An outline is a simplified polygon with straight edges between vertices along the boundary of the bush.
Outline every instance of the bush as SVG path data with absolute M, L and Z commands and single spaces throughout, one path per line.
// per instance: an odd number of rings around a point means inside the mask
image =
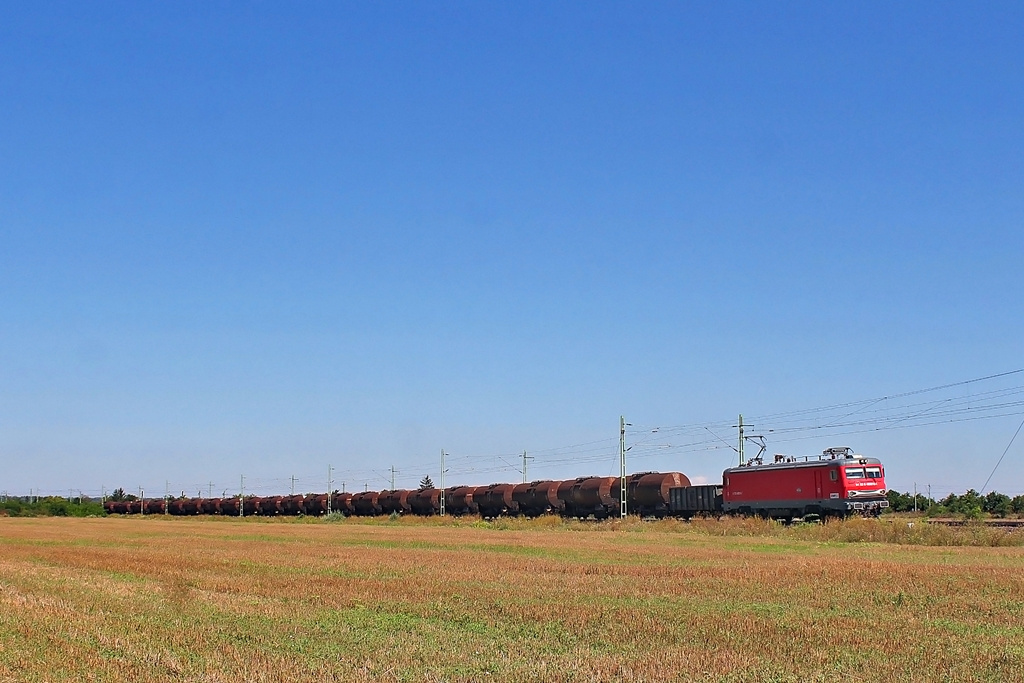
M 27 502 L 14 497 L 0 503 L 0 509 L 6 516 L 15 517 L 58 516 L 86 517 L 91 516 L 102 516 L 106 514 L 100 502 L 87 500 L 79 503 L 77 499 L 68 499 L 61 497 L 49 497 Z
M 68 516 L 68 510 L 69 506 L 67 501 L 63 499 L 49 499 L 44 502 L 43 509 L 51 516 Z
M 0 510 L 2 510 L 9 516 L 21 516 L 24 509 L 24 505 L 20 499 L 10 499 L 0 504 Z

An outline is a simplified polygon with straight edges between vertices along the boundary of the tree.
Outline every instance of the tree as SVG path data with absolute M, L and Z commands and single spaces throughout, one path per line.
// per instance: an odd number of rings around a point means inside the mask
M 68 501 L 62 498 L 53 497 L 49 497 L 44 501 L 43 508 L 52 516 L 68 516 L 69 512 L 69 505 Z
M 984 511 L 998 517 L 1006 517 L 1011 510 L 1011 498 L 1004 494 L 992 491 L 984 499 Z
M 982 516 L 984 505 L 986 499 L 973 489 L 970 489 L 962 495 L 951 494 L 940 502 L 950 513 L 962 515 L 970 519 L 976 519 Z
M 122 501 L 126 500 L 124 489 L 119 487 L 114 490 L 110 496 L 110 501 Z
M 434 488 L 434 484 L 430 476 L 428 475 L 421 479 L 419 486 L 419 489 L 422 490 L 430 489 Z
M 1014 497 L 1011 501 L 1011 508 L 1014 513 L 1020 514 L 1024 514 L 1024 495 L 1019 495 Z

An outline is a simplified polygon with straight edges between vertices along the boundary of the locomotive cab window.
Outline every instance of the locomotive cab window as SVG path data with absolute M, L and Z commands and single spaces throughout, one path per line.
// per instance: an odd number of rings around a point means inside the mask
M 846 468 L 845 473 L 847 479 L 857 479 L 864 478 L 865 474 L 863 468 L 856 467 L 858 468 Z
M 866 478 L 881 478 L 881 467 L 865 467 L 866 474 Z

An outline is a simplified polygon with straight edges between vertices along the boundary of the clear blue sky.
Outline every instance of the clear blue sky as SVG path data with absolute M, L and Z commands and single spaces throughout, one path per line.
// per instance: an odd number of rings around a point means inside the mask
M 531 475 L 553 477 L 616 473 L 618 416 L 631 420 L 631 469 L 677 470 L 713 480 L 732 461 L 737 413 L 781 435 L 779 413 L 877 398 L 1022 368 L 1024 268 L 1024 8 L 1018 3 L 232 3 L 11 3 L 0 9 L 0 488 L 15 493 L 142 486 L 155 493 L 237 488 L 242 472 L 256 492 L 325 488 L 328 463 L 348 488 L 386 488 L 392 464 L 400 487 L 437 474 L 439 449 L 451 452 L 450 484 L 516 480 L 516 454 L 529 448 Z M 912 396 L 852 408 L 879 419 L 858 431 L 798 415 L 796 441 L 769 436 L 769 452 L 812 453 L 843 444 L 886 461 L 892 487 L 933 484 L 936 493 L 981 486 L 1024 416 L 1020 374 L 926 393 L 928 416 L 956 404 L 948 420 L 923 425 Z M 990 488 L 1024 493 L 1024 436 L 1011 447 Z

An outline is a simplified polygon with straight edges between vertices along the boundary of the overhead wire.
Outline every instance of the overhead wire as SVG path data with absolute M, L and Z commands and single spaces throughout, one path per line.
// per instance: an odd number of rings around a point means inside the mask
M 1022 420 L 1021 424 L 1020 424 L 1004 450 L 992 471 L 982 487 L 980 493 L 984 493 L 988 486 L 988 485 L 1005 456 L 1014 442 L 1017 436 L 1024 427 L 1024 420 Z
M 788 443 L 870 432 L 921 427 L 1024 415 L 1024 385 L 1016 384 L 961 396 L 944 396 L 921 401 L 905 399 L 1023 374 L 1022 368 L 1015 370 L 888 395 L 815 407 L 750 416 L 748 425 L 771 438 L 772 443 Z M 702 452 L 713 453 L 726 448 L 735 452 L 737 448 L 717 434 L 717 430 L 732 429 L 737 426 L 731 419 L 671 425 L 635 425 L 629 432 L 644 434 L 630 445 L 631 460 Z M 606 465 L 618 458 L 618 437 L 610 436 L 563 446 L 528 449 L 532 459 L 531 472 L 542 472 L 586 464 Z M 513 463 L 521 456 L 521 452 L 500 452 L 484 455 L 470 453 L 446 454 L 445 466 L 449 476 L 473 476 L 522 471 Z M 294 483 L 297 493 L 300 489 L 317 490 L 326 485 L 326 476 L 305 475 L 292 477 L 246 477 L 246 490 L 254 492 L 287 489 Z M 370 467 L 335 467 L 333 480 L 352 488 L 380 479 L 391 483 L 388 477 Z M 424 460 L 402 466 L 408 472 L 430 472 L 438 468 L 438 460 Z M 237 492 L 236 482 L 228 486 L 219 483 L 213 488 Z M 650 444 L 655 435 L 668 443 Z M 1005 450 L 997 463 L 997 469 L 1006 454 Z M 208 483 L 199 490 L 208 491 Z

